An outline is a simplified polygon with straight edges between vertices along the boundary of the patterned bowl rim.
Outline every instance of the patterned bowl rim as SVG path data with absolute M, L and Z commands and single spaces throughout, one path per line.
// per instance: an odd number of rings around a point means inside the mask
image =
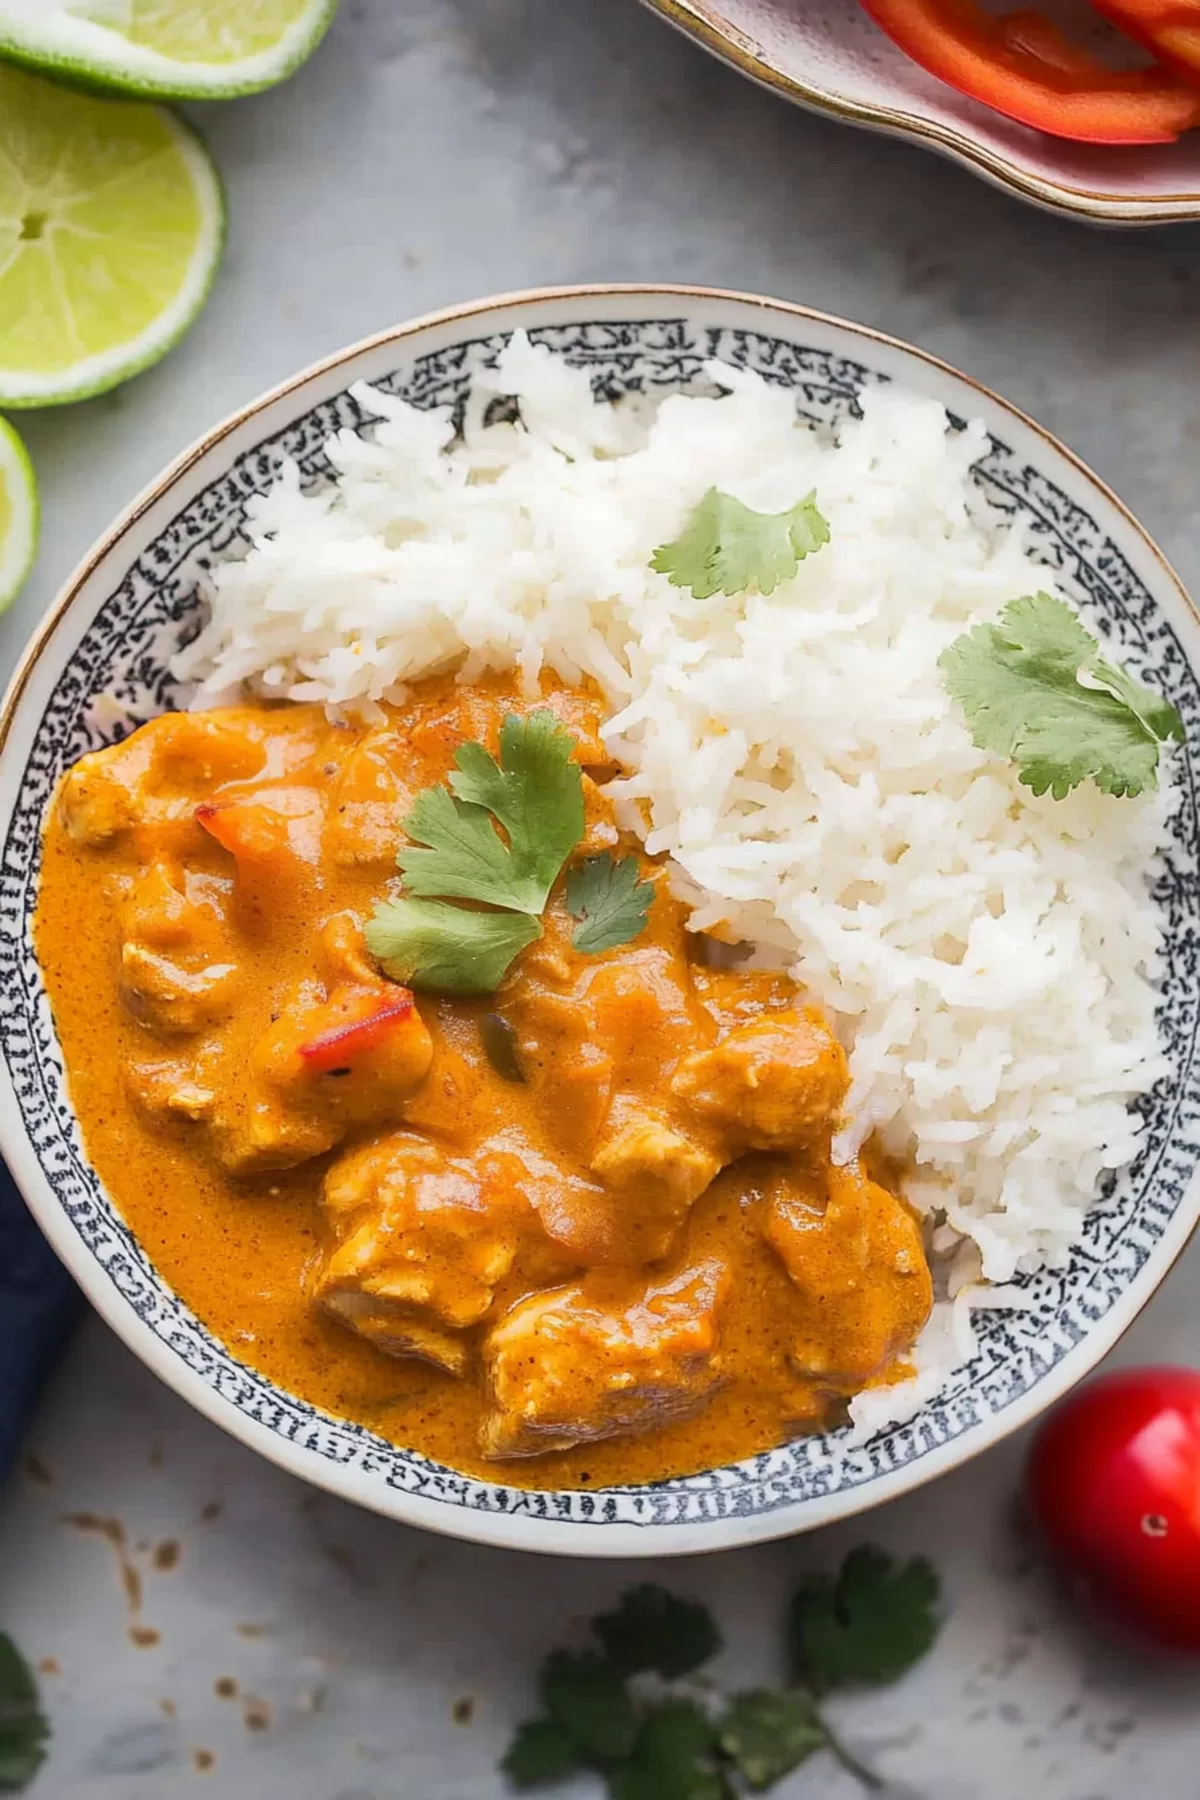
M 604 1518 L 604 1532 L 554 1515 L 554 1490 L 521 1496 L 548 1502 L 539 1511 L 482 1511 L 397 1489 L 381 1489 L 259 1423 L 206 1383 L 135 1313 L 77 1232 L 55 1195 L 15 1104 L 0 1104 L 0 1148 L 38 1224 L 97 1312 L 138 1358 L 202 1415 L 295 1477 L 398 1521 L 482 1544 L 559 1554 L 610 1557 L 685 1555 L 769 1541 L 846 1519 L 907 1493 L 965 1463 L 1032 1421 L 1090 1372 L 1124 1335 L 1182 1255 L 1200 1223 L 1200 1179 L 1194 1179 L 1159 1240 L 1156 1265 L 1139 1269 L 1123 1293 L 1077 1343 L 1002 1411 L 912 1460 L 852 1487 L 758 1513 L 732 1512 L 646 1529 L 644 1523 Z M 1126 506 L 1088 465 L 1021 410 L 940 358 L 887 333 L 785 300 L 727 289 L 682 284 L 633 282 L 568 285 L 512 291 L 434 311 L 374 334 L 307 366 L 226 417 L 175 458 L 132 502 L 78 564 L 30 638 L 0 702 L 0 788 L 23 771 L 10 763 L 9 744 L 26 690 L 90 577 L 132 527 L 225 438 L 273 404 L 372 351 L 491 314 L 539 313 L 606 300 L 716 304 L 813 326 L 824 327 L 923 363 L 929 370 L 967 388 L 1036 437 L 1116 513 L 1199 632 L 1200 615 L 1170 562 Z M 507 318 L 496 329 L 552 323 L 552 319 Z M 12 1094 L 6 1069 L 0 1064 L 0 1079 Z M 657 1484 L 639 1490 L 652 1500 Z M 220 1354 L 237 1359 L 214 1338 Z M 580 1499 L 602 1499 L 601 1489 Z
M 758 49 L 689 0 L 642 0 L 643 4 L 722 61 L 760 85 L 806 109 L 843 122 L 920 143 L 971 168 L 989 182 L 1043 208 L 1096 224 L 1137 227 L 1200 219 L 1200 190 L 1155 193 L 1140 203 L 1110 190 L 1082 188 L 1033 173 L 983 144 L 969 133 L 900 106 L 877 105 L 856 101 L 788 73 L 768 62 Z

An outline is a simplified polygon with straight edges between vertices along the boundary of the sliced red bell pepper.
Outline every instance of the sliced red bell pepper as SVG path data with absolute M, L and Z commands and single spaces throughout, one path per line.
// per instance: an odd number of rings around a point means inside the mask
M 1092 0 L 1093 7 L 1127 35 L 1176 68 L 1193 83 L 1200 79 L 1200 0 Z
M 930 73 L 961 92 L 1026 125 L 1057 136 L 1080 141 L 1113 144 L 1169 142 L 1200 123 L 1200 92 L 1163 66 L 1123 71 L 1110 70 L 1088 51 L 1074 43 L 1038 12 L 989 15 L 972 0 L 862 0 L 863 7 L 895 43 Z
M 376 999 L 364 998 L 366 1010 L 327 1029 L 299 1047 L 299 1053 L 306 1067 L 313 1073 L 328 1073 L 340 1068 L 351 1068 L 358 1058 L 381 1045 L 392 1027 L 414 1015 L 414 1002 L 407 990 L 397 989 L 395 993 L 381 995 Z

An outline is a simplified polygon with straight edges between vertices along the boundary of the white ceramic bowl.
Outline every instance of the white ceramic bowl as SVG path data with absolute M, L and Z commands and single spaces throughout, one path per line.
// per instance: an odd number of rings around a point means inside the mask
M 458 400 L 513 327 L 522 326 L 588 369 L 600 390 L 669 389 L 691 380 L 708 355 L 747 364 L 794 391 L 802 414 L 828 421 L 852 409 L 862 388 L 896 379 L 943 402 L 955 417 L 982 416 L 992 440 L 975 476 L 994 502 L 1031 522 L 1037 551 L 1061 583 L 1102 608 L 1116 646 L 1136 655 L 1181 708 L 1194 742 L 1200 741 L 1200 629 L 1177 578 L 1138 525 L 1090 471 L 1023 415 L 944 365 L 881 335 L 780 302 L 698 289 L 633 286 L 551 291 L 486 300 L 392 329 L 305 372 L 224 422 L 178 460 L 134 503 L 74 574 L 26 653 L 0 717 L 0 1146 L 46 1233 L 97 1309 L 146 1364 L 207 1416 L 296 1475 L 403 1521 L 494 1544 L 578 1554 L 659 1556 L 750 1543 L 840 1519 L 905 1491 L 975 1455 L 1059 1397 L 1112 1346 L 1184 1247 L 1200 1207 L 1200 1061 L 1197 1057 L 1198 851 L 1196 777 L 1188 762 L 1185 802 L 1160 886 L 1169 924 L 1163 1017 L 1175 1075 L 1147 1102 L 1148 1130 L 1141 1159 L 1094 1211 L 1069 1267 L 1030 1281 L 1028 1313 L 984 1315 L 979 1354 L 915 1420 L 855 1449 L 820 1435 L 696 1477 L 590 1492 L 525 1492 L 469 1479 L 298 1400 L 243 1364 L 205 1329 L 159 1276 L 88 1164 L 71 1108 L 52 1020 L 30 941 L 44 814 L 58 774 L 81 754 L 171 704 L 167 659 L 195 613 L 197 576 L 216 557 L 238 548 L 247 498 L 267 486 L 284 452 L 319 479 L 329 432 L 360 419 L 346 388 L 360 378 L 385 385 L 421 404 Z
M 912 140 L 948 155 L 1022 198 L 1097 223 L 1147 225 L 1200 217 L 1200 132 L 1189 133 L 1174 144 L 1127 148 L 1091 146 L 1054 138 L 1010 121 L 931 77 L 893 45 L 856 0 L 643 0 L 645 4 L 728 63 L 768 88 L 816 112 Z

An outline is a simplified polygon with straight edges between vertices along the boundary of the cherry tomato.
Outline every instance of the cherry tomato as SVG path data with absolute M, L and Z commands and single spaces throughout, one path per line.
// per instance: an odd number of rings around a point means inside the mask
M 1154 1367 L 1116 1372 L 1086 1384 L 1049 1415 L 1034 1441 L 1027 1468 L 1027 1488 L 1035 1519 L 1052 1552 L 1074 1573 L 1097 1606 L 1135 1634 L 1169 1648 L 1200 1651 L 1200 1372 L 1180 1368 Z

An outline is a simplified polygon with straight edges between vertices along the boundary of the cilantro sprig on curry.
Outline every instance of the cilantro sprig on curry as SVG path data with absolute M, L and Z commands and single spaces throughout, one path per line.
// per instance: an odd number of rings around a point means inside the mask
M 403 846 L 396 858 L 407 894 L 377 904 L 364 932 L 367 945 L 389 975 L 418 989 L 465 995 L 495 991 L 520 951 L 543 935 L 539 921 L 562 869 L 585 834 L 582 772 L 573 758 L 574 741 L 550 710 L 538 709 L 524 717 L 509 713 L 500 728 L 500 763 L 477 741 L 460 745 L 448 786 L 423 790 L 404 819 L 404 829 L 417 847 Z M 566 905 L 581 922 L 572 945 L 583 952 L 614 948 L 636 937 L 644 926 L 652 888 L 639 878 L 636 860 L 601 852 L 570 873 Z M 480 903 L 487 911 L 446 904 L 450 900 Z
M 47 832 L 37 938 L 89 1156 L 164 1277 L 234 1351 L 292 1391 L 463 1470 L 515 1459 L 520 1481 L 555 1484 L 647 1479 L 725 1462 L 822 1423 L 865 1384 L 895 1377 L 930 1308 L 930 1281 L 917 1224 L 881 1164 L 834 1166 L 830 1151 L 848 1087 L 845 1057 L 823 1018 L 786 976 L 713 965 L 656 863 L 618 829 L 604 785 L 613 772 L 592 693 L 548 683 L 533 706 L 501 679 L 465 687 L 433 680 L 376 724 L 331 722 L 319 706 L 252 706 L 162 717 L 67 773 Z

